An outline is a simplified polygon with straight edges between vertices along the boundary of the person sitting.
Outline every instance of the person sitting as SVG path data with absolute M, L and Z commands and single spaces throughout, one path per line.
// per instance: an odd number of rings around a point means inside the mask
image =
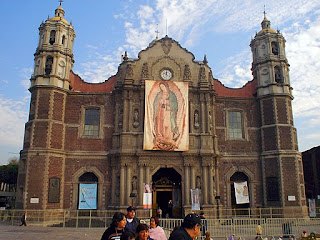
M 130 231 L 127 231 L 123 232 L 123 233 L 120 238 L 120 240 L 135 240 L 136 238 L 136 234 Z
M 150 238 L 154 239 L 155 240 L 167 240 L 167 239 L 166 235 L 164 231 L 159 225 L 159 219 L 155 217 L 151 217 L 150 220 L 150 231 L 149 229 L 150 234 Z
M 172 232 L 169 238 L 169 240 L 190 240 L 194 239 L 199 235 L 201 228 L 201 219 L 199 215 L 192 213 L 193 214 L 189 214 L 185 217 L 183 222 L 180 228 L 178 228 Z
M 140 223 L 137 227 L 136 230 L 137 235 L 138 235 L 136 239 L 137 240 L 152 240 L 154 239 L 150 238 L 150 234 L 148 225 Z
M 111 223 L 109 228 L 103 233 L 101 240 L 119 240 L 122 234 L 123 233 L 127 222 L 126 223 L 126 218 L 124 214 L 120 212 L 116 212 L 113 217 L 112 219 L 112 223 Z

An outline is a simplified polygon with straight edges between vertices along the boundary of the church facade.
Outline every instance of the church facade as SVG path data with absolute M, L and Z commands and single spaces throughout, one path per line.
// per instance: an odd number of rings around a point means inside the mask
M 59 6 L 55 12 L 55 16 L 40 25 L 39 43 L 35 53 L 35 65 L 30 88 L 31 98 L 29 119 L 25 126 L 25 137 L 19 165 L 17 207 L 27 209 L 123 209 L 132 204 L 142 209 L 146 184 L 151 184 L 152 204 L 154 211 L 159 207 L 173 217 L 179 217 L 192 209 L 192 203 L 199 203 L 201 208 L 216 216 L 220 208 L 242 208 L 275 207 L 282 208 L 284 214 L 294 212 L 301 216 L 306 214 L 306 203 L 301 155 L 298 150 L 297 140 L 292 113 L 292 95 L 289 77 L 289 66 L 285 53 L 285 40 L 280 32 L 270 28 L 270 20 L 263 18 L 262 29 L 250 42 L 253 58 L 252 67 L 253 79 L 240 89 L 233 89 L 226 87 L 214 77 L 205 56 L 202 61 L 197 61 L 192 53 L 180 46 L 178 42 L 166 36 L 161 39 L 156 39 L 134 59 L 125 54 L 116 74 L 100 84 L 87 83 L 72 71 L 74 62 L 73 49 L 75 34 L 72 24 L 65 20 L 63 7 Z M 239 194 L 244 195 L 245 201 L 239 205 Z

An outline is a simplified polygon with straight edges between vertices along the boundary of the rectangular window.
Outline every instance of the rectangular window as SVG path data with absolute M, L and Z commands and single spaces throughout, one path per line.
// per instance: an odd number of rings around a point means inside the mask
M 278 178 L 276 177 L 267 177 L 266 181 L 267 191 L 267 201 L 279 201 L 280 199 L 279 191 Z
M 228 133 L 229 139 L 243 139 L 243 128 L 241 112 L 231 111 L 229 112 L 228 113 Z
M 91 109 L 85 109 L 85 119 L 84 132 L 84 136 L 99 136 L 100 117 L 100 109 L 89 108 Z

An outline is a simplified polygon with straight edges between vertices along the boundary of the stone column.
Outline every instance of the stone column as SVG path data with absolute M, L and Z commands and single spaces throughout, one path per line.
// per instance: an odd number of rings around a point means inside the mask
M 122 164 L 121 166 L 120 173 L 120 206 L 124 206 L 125 201 L 124 203 L 125 186 L 125 168 Z
M 131 166 L 129 165 L 127 165 L 127 182 L 125 197 L 127 206 L 128 205 L 132 204 L 130 202 L 130 198 L 129 196 L 131 192 Z
M 213 189 L 214 191 L 213 178 L 213 168 L 211 164 L 208 168 L 209 172 L 209 204 L 214 204 L 214 194 Z
M 202 92 L 200 96 L 201 108 L 201 132 L 204 133 L 206 132 L 206 128 L 205 113 L 205 104 L 204 106 L 205 97 L 203 93 Z
M 128 123 L 129 115 L 128 117 L 129 112 L 128 105 L 128 100 L 127 93 L 129 93 L 125 90 L 123 94 L 124 94 L 124 102 L 123 117 L 123 132 L 127 132 L 128 130 Z
M 139 166 L 139 176 L 138 183 L 139 181 L 138 190 L 138 205 L 141 206 L 142 206 L 143 202 L 143 184 L 144 176 L 143 171 L 144 173 L 143 169 L 144 167 L 141 163 Z
M 145 182 L 146 183 L 150 183 L 150 166 L 146 166 Z
M 184 166 L 185 170 L 185 174 L 184 178 L 185 186 L 185 205 L 190 205 L 190 192 L 189 177 L 189 166 L 187 165 Z
M 203 188 L 202 187 L 203 191 L 203 202 L 204 204 L 208 204 L 208 185 L 207 170 L 207 166 L 203 166 L 203 180 L 202 184 Z
M 196 188 L 195 179 L 195 167 L 193 166 L 191 166 L 191 177 L 190 175 L 191 181 L 191 189 L 195 189 Z
M 111 194 L 111 202 L 112 206 L 115 206 L 116 202 L 116 182 L 117 184 L 116 177 L 116 167 L 114 166 L 112 166 L 112 179 Z

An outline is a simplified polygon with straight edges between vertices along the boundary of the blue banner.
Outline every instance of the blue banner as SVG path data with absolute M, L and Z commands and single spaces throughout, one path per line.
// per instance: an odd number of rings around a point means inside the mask
M 78 209 L 97 209 L 97 185 L 96 183 L 92 184 L 86 184 L 80 183 L 79 186 L 79 202 Z

